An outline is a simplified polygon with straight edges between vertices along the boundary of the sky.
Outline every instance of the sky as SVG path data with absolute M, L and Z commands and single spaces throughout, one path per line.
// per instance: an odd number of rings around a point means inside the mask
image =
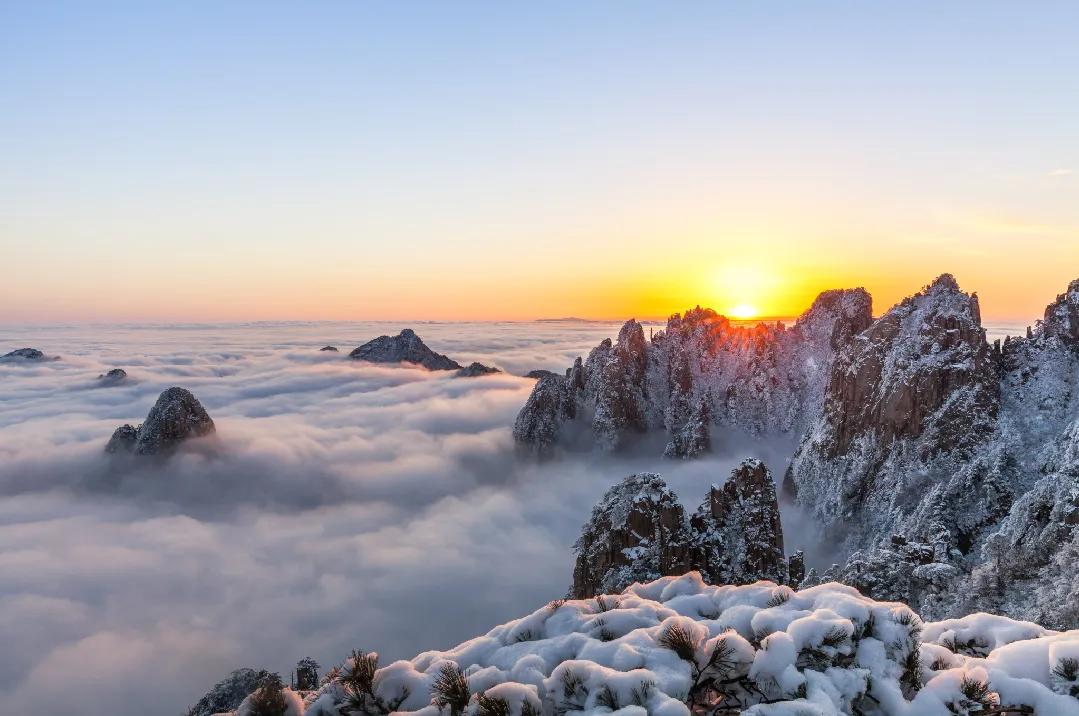
M 156 3 L 1 3 L 0 28 L 0 323 L 318 319 L 383 320 L 509 320 L 569 316 L 596 318 L 661 317 L 697 304 L 768 315 L 795 315 L 822 289 L 862 285 L 872 292 L 878 313 L 947 270 L 980 296 L 986 319 L 1032 321 L 1079 272 L 1079 5 L 1073 2 L 762 3 L 747 3 Z

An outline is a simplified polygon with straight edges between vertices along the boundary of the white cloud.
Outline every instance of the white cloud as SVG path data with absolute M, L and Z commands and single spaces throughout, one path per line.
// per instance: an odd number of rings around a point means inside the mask
M 508 429 L 533 382 L 508 375 L 472 379 L 350 362 L 344 350 L 397 326 L 314 324 L 286 326 L 8 331 L 0 351 L 32 344 L 63 360 L 37 365 L 0 365 L 0 595 L 0 688 L 12 713 L 142 714 L 152 698 L 155 713 L 179 713 L 233 668 L 248 666 L 286 671 L 305 654 L 329 665 L 354 648 L 379 649 L 387 658 L 408 657 L 426 648 L 445 648 L 565 593 L 572 571 L 571 546 L 598 496 L 622 476 L 645 468 L 661 471 L 691 509 L 741 455 L 695 463 L 673 463 L 654 458 L 600 460 L 589 456 L 538 465 L 516 458 Z M 561 370 L 618 326 L 590 324 L 428 325 L 415 326 L 430 346 L 463 362 L 476 359 L 520 373 L 535 368 Z M 101 451 L 117 424 L 141 421 L 161 389 L 175 383 L 193 390 L 218 424 L 218 457 L 182 453 L 165 466 L 149 464 L 118 475 Z M 98 388 L 94 377 L 111 367 L 127 368 L 132 384 Z M 328 341 L 344 349 L 337 355 L 317 352 Z

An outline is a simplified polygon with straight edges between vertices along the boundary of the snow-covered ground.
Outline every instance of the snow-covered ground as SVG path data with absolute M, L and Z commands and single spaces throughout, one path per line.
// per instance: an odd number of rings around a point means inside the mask
M 766 581 L 742 587 L 706 586 L 696 573 L 631 586 L 621 595 L 551 603 L 447 651 L 427 651 L 409 661 L 390 662 L 371 675 L 362 670 L 377 657 L 354 654 L 318 692 L 290 696 L 292 715 L 337 716 L 342 705 L 368 707 L 355 713 L 381 713 L 387 705 L 401 712 L 492 714 L 652 714 L 672 716 L 694 713 L 819 716 L 853 714 L 888 716 L 944 716 L 990 712 L 1074 716 L 1079 715 L 1079 632 L 1055 633 L 1033 624 L 982 614 L 926 625 L 905 605 L 865 599 L 849 586 L 828 584 L 796 592 Z

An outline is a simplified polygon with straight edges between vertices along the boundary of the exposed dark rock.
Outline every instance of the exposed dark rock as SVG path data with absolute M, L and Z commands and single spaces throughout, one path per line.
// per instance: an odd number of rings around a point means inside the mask
M 31 361 L 42 361 L 46 360 L 45 354 L 40 350 L 33 348 L 20 348 L 0 356 L 0 360 L 7 361 L 16 361 L 20 360 Z
M 557 374 L 540 378 L 514 423 L 513 434 L 519 446 L 526 446 L 540 454 L 549 454 L 559 441 L 559 433 L 563 423 L 567 417 L 566 412 L 569 406 L 569 398 L 566 380 Z
M 905 522 L 931 487 L 948 491 L 951 497 L 936 496 L 941 506 L 951 500 L 968 502 L 980 494 L 987 513 L 996 488 L 978 486 L 976 475 L 953 474 L 950 486 L 930 483 L 926 463 L 937 460 L 944 470 L 956 460 L 970 461 L 978 447 L 992 432 L 999 401 L 997 365 L 981 325 L 977 297 L 961 292 L 954 278 L 946 273 L 913 297 L 903 300 L 851 341 L 834 362 L 821 416 L 808 432 L 791 463 L 785 487 L 813 512 L 827 533 L 845 535 L 850 545 L 860 549 L 871 543 L 871 536 L 896 532 L 924 533 L 941 518 L 926 514 L 924 525 L 914 530 Z
M 609 490 L 595 508 L 575 547 L 577 557 L 571 595 L 577 598 L 619 591 L 632 583 L 697 570 L 707 579 L 726 584 L 751 583 L 762 579 L 782 583 L 788 582 L 788 571 L 783 549 L 783 537 L 775 488 L 769 471 L 759 460 L 745 460 L 721 489 L 714 486 L 696 514 L 688 522 L 683 506 L 657 473 L 634 474 Z
M 97 379 L 102 386 L 108 386 L 117 385 L 126 381 L 128 376 L 125 370 L 118 368 L 110 370 L 104 374 L 99 375 Z
M 918 294 L 901 302 L 855 339 L 835 362 L 823 413 L 807 434 L 789 468 L 787 485 L 823 528 L 824 537 L 844 546 L 851 553 L 845 562 L 806 582 L 837 580 L 853 585 L 874 598 L 905 601 L 933 620 L 982 610 L 1065 629 L 1079 625 L 1079 577 L 1072 566 L 1079 557 L 1079 295 L 1077 280 L 1046 309 L 1044 319 L 1025 335 L 990 347 L 984 339 L 976 296 L 962 293 L 952 276 L 943 275 Z
M 1049 337 L 1057 337 L 1075 349 L 1079 349 L 1079 279 L 1071 282 L 1066 293 L 1059 294 L 1055 302 L 1047 307 L 1040 327 L 1043 334 Z
M 789 557 L 788 562 L 788 584 L 794 589 L 799 589 L 806 578 L 806 573 L 805 556 L 803 551 L 799 550 Z
M 137 428 L 129 424 L 126 424 L 119 427 L 115 430 L 105 448 L 105 452 L 110 454 L 121 453 L 129 453 L 133 451 L 137 440 Z
M 129 452 L 139 455 L 149 455 L 168 454 L 188 439 L 206 436 L 214 433 L 216 429 L 212 420 L 195 396 L 184 388 L 172 387 L 161 393 L 144 422 L 137 428 L 127 425 L 122 426 L 115 431 L 105 449 L 109 453 Z
M 266 680 L 273 675 L 270 671 L 243 668 L 234 671 L 225 679 L 219 682 L 192 707 L 188 711 L 186 716 L 212 716 L 216 714 L 232 712 L 237 709 L 246 697 L 252 693 Z
M 577 557 L 570 594 L 576 598 L 585 598 L 598 594 L 617 593 L 635 581 L 647 581 L 663 576 L 681 574 L 692 569 L 691 538 L 683 506 L 657 473 L 641 473 L 628 477 L 610 489 L 593 509 L 592 516 L 575 546 Z
M 461 370 L 461 365 L 446 356 L 433 351 L 410 329 L 404 329 L 396 336 L 381 336 L 357 348 L 350 353 L 350 358 L 378 363 L 398 363 L 405 362 L 419 365 L 430 370 Z
M 752 459 L 743 461 L 722 487 L 712 486 L 708 496 L 691 519 L 698 561 L 695 566 L 710 582 L 718 584 L 742 584 L 764 579 L 784 584 L 788 577 L 779 507 L 774 483 L 770 472 L 762 461 Z
M 560 375 L 549 370 L 537 369 L 528 372 L 524 377 L 538 380 L 547 377 L 556 377 Z
M 472 362 L 469 366 L 459 369 L 456 374 L 457 377 L 477 377 L 485 375 L 497 374 L 502 372 L 499 368 L 486 366 L 477 362 Z
M 844 454 L 855 439 L 870 432 L 885 445 L 898 437 L 918 438 L 926 429 L 938 432 L 931 449 L 948 450 L 983 433 L 988 424 L 983 418 L 994 413 L 997 406 L 996 376 L 980 319 L 977 296 L 962 293 L 953 276 L 945 273 L 919 294 L 905 300 L 874 323 L 835 363 L 825 402 L 825 418 L 835 431 L 835 442 L 829 446 L 832 456 Z M 949 408 L 937 414 L 947 401 Z
M 320 347 L 320 352 L 338 352 L 338 348 L 331 345 L 327 345 L 321 348 Z

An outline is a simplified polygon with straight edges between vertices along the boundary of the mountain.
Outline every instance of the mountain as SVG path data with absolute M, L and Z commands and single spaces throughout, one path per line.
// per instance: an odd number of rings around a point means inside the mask
M 189 439 L 210 435 L 216 432 L 215 424 L 201 404 L 190 391 L 179 387 L 171 387 L 162 392 L 142 424 L 136 427 L 126 424 L 116 429 L 105 448 L 106 453 L 129 453 L 137 455 L 167 455 Z
M 47 359 L 46 355 L 38 349 L 34 348 L 20 348 L 9 352 L 0 356 L 0 361 L 4 362 L 27 361 L 43 361 Z
M 102 386 L 115 386 L 127 382 L 128 378 L 127 372 L 123 369 L 119 368 L 109 369 L 106 373 L 101 374 L 97 377 L 98 383 Z
M 739 328 L 706 308 L 671 317 L 665 330 L 648 339 L 635 321 L 626 322 L 615 341 L 605 341 L 563 375 L 541 376 L 515 423 L 514 438 L 525 451 L 550 456 L 577 440 L 605 452 L 632 447 L 650 433 L 666 432 L 668 457 L 691 457 L 708 451 L 716 431 L 739 430 L 752 434 L 802 436 L 783 478 L 782 494 L 805 511 L 823 543 L 834 546 L 843 559 L 823 574 L 809 569 L 804 584 L 842 581 L 875 598 L 904 601 L 933 619 L 985 609 L 1068 629 L 1079 623 L 1079 551 L 1079 280 L 1058 296 L 1026 337 L 987 342 L 977 295 L 964 292 L 954 277 L 946 273 L 872 321 L 869 296 L 862 290 L 825 292 L 790 330 L 773 324 Z M 712 502 L 689 522 L 696 551 L 679 560 L 716 581 L 738 581 L 737 572 L 714 572 L 701 531 L 708 510 L 723 516 L 722 502 L 714 492 Z M 713 518 L 714 530 L 736 535 L 753 528 L 775 537 L 782 554 L 782 525 L 763 528 L 761 521 L 725 516 Z M 591 543 L 618 545 L 626 526 L 615 524 L 616 537 L 590 536 Z M 794 555 L 786 570 L 796 578 L 802 567 Z M 782 581 L 782 573 L 746 572 Z M 675 572 L 652 569 L 651 577 Z
M 784 489 L 812 514 L 825 539 L 844 544 L 852 556 L 819 579 L 840 579 L 876 597 L 902 599 L 932 617 L 982 610 L 994 611 L 1063 628 L 1079 626 L 1079 578 L 1073 565 L 1079 552 L 1079 319 L 1079 280 L 1049 306 L 1029 336 L 990 346 L 981 327 L 977 297 L 962 292 L 953 278 L 946 274 L 875 321 L 835 361 L 822 412 L 806 434 L 788 469 Z
M 629 476 L 609 490 L 595 508 L 574 548 L 577 555 L 570 595 L 579 598 L 619 591 L 634 583 L 695 570 L 716 584 L 746 584 L 766 578 L 782 583 L 789 579 L 778 502 L 771 474 L 759 460 L 745 460 L 719 488 L 713 485 L 696 513 L 689 519 L 675 494 L 656 473 L 641 473 Z
M 500 374 L 502 371 L 495 367 L 487 366 L 478 362 L 473 362 L 469 366 L 458 369 L 455 375 L 458 377 L 480 377 L 486 375 Z
M 514 438 L 527 451 L 548 456 L 576 432 L 589 431 L 589 444 L 603 451 L 617 451 L 637 441 L 642 434 L 663 430 L 669 438 L 664 453 L 671 457 L 691 457 L 709 451 L 713 429 L 732 428 L 760 435 L 798 434 L 819 409 L 834 357 L 853 337 L 871 324 L 871 299 L 864 289 L 829 291 L 821 294 L 789 330 L 781 324 L 736 325 L 709 309 L 697 308 L 669 319 L 665 329 L 646 340 L 642 326 L 632 319 L 621 328 L 616 341 L 604 340 L 583 362 L 579 357 L 565 375 L 542 376 L 515 422 Z
M 356 651 L 328 675 L 318 690 L 300 694 L 280 687 L 279 704 L 294 716 L 409 713 L 485 716 L 539 716 L 545 714 L 688 716 L 694 714 L 765 716 L 950 716 L 954 714 L 1033 714 L 1079 716 L 1079 632 L 1057 633 L 1035 624 L 984 614 L 926 624 L 906 605 L 869 599 L 851 587 L 833 583 L 797 591 L 765 580 L 744 586 L 709 586 L 694 572 L 631 585 L 621 593 L 574 600 L 557 600 L 446 651 L 427 651 L 411 659 L 380 666 L 378 654 Z M 252 714 L 253 695 L 246 698 L 236 714 Z M 228 682 L 218 686 L 234 700 Z
M 430 370 L 461 370 L 462 366 L 446 356 L 433 351 L 420 339 L 412 329 L 404 329 L 396 336 L 380 336 L 353 350 L 348 356 L 353 359 L 379 363 L 398 363 L 405 362 L 419 365 Z

